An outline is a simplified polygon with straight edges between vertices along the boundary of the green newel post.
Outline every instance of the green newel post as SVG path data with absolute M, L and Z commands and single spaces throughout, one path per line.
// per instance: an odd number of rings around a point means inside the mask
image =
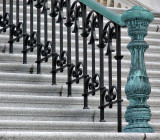
M 148 122 L 149 121 L 151 116 L 151 112 L 148 105 L 146 103 L 147 100 L 151 91 L 151 87 L 147 76 L 144 59 L 144 54 L 145 50 L 149 47 L 147 43 L 144 40 L 144 38 L 147 34 L 147 28 L 150 22 L 153 21 L 154 17 L 152 13 L 140 6 L 134 6 L 133 8 L 123 13 L 121 18 L 123 22 L 127 25 L 128 29 L 128 33 L 131 38 L 131 42 L 129 43 L 127 47 L 128 49 L 131 53 L 131 60 L 130 71 L 125 88 L 125 92 L 128 99 L 130 103 L 125 114 L 125 118 L 126 120 L 129 124 L 124 128 L 123 132 L 154 132 L 153 128 L 152 127 Z

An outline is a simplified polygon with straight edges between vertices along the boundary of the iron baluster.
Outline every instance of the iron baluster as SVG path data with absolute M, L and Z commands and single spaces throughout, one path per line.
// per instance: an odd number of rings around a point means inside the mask
M 59 8 L 58 6 L 58 11 L 59 11 L 57 23 L 59 23 L 60 27 L 60 55 L 63 51 L 63 18 L 64 20 L 63 13 L 63 8 L 64 0 L 60 0 L 58 4 Z
M 52 85 L 55 84 L 56 84 L 56 72 L 52 72 L 55 71 L 56 69 L 56 64 L 55 66 L 54 61 L 56 58 L 55 56 L 56 52 L 56 28 L 55 24 L 56 26 L 56 21 L 55 17 L 57 16 L 56 9 L 56 2 L 52 0 L 51 3 L 51 11 L 50 15 L 52 18 L 52 56 L 53 54 L 52 59 L 52 71 L 51 70 L 52 76 Z
M 113 86 L 112 85 L 112 52 L 114 52 L 114 51 L 112 47 L 112 39 L 115 39 L 115 27 L 114 25 L 111 21 L 107 23 L 104 28 L 104 32 L 103 36 L 104 38 L 104 42 L 108 44 L 107 47 L 107 51 L 106 55 L 108 55 L 108 74 L 109 80 L 108 78 L 109 91 L 107 96 L 109 96 L 107 102 L 109 102 L 109 108 L 112 108 L 112 99 L 111 97 L 113 92 L 110 92 Z
M 75 60 L 76 66 L 79 62 L 79 28 L 80 30 L 79 23 L 79 17 L 82 17 L 82 8 L 80 4 L 79 6 L 77 1 L 75 1 L 72 5 L 70 13 L 70 16 L 73 23 L 74 21 L 74 28 L 72 32 L 73 33 L 75 33 Z
M 88 96 L 87 92 L 88 93 L 87 78 L 88 77 L 87 72 L 87 40 L 88 34 L 86 30 L 87 26 L 86 28 L 86 5 L 82 4 L 82 34 L 81 34 L 83 38 L 83 67 L 84 83 L 84 90 L 83 94 L 84 98 L 84 107 L 82 108 L 86 109 L 90 109 L 88 107 Z
M 19 0 L 16 0 L 16 25 L 20 24 L 19 23 Z
M 34 35 L 37 33 L 34 32 L 33 34 L 33 1 L 37 1 L 35 0 L 29 0 L 27 4 L 30 5 L 30 42 L 35 42 L 35 43 L 31 43 L 27 44 L 30 46 L 31 50 L 32 53 L 34 47 L 32 46 L 36 43 L 36 39 L 35 41 L 34 39 Z M 29 45 L 29 44 L 30 44 L 31 45 Z
M 71 82 L 72 78 L 72 75 L 70 71 L 71 63 L 71 27 L 72 25 L 70 17 L 70 7 L 71 3 L 70 5 L 70 0 L 67 0 L 66 2 L 66 6 L 67 18 L 67 22 L 65 24 L 67 28 L 67 58 L 68 72 L 68 97 L 71 96 L 72 96 L 72 86 Z
M 96 29 L 98 22 L 97 23 L 98 18 L 97 20 L 97 15 L 94 15 L 94 12 L 92 15 L 92 20 L 90 24 L 91 24 L 90 27 L 91 32 L 91 36 L 89 44 L 93 45 L 92 46 L 92 78 L 95 79 L 93 78 L 95 75 L 95 41 L 98 40 L 96 36 Z
M 75 12 L 75 25 L 73 33 L 74 31 L 75 33 L 75 60 L 76 66 L 79 62 L 79 25 L 78 21 L 79 23 L 78 19 L 79 13 L 78 9 L 79 9 L 81 8 L 76 6 L 77 11 L 76 9 Z
M 27 45 L 25 39 L 26 41 L 27 27 L 27 11 L 26 4 L 27 4 L 26 0 L 23 0 L 23 51 L 27 49 Z M 26 64 L 27 62 L 27 52 L 23 52 L 23 64 Z
M 41 46 L 42 48 L 41 39 L 41 7 L 43 6 L 40 0 L 37 0 L 37 4 L 35 6 L 37 9 L 37 74 L 40 74 L 41 72 L 41 64 L 39 60 L 41 59 Z
M 118 127 L 117 125 L 118 129 L 118 132 L 121 132 L 122 130 L 122 108 L 121 101 L 122 103 L 121 94 L 121 60 L 123 57 L 121 54 L 121 28 L 120 26 L 116 24 L 116 54 L 115 58 L 117 61 L 117 96 L 118 106 L 117 104 L 118 118 L 117 116 L 118 120 Z
M 101 105 L 100 110 L 100 122 L 104 122 L 105 121 L 104 118 L 104 106 L 103 108 L 104 102 L 104 55 L 103 51 L 105 46 L 103 42 L 103 16 L 99 14 L 98 15 L 98 19 L 99 35 L 99 44 L 98 46 L 100 50 L 100 107 Z
M 3 18 L 5 16 L 6 12 L 6 0 L 3 0 Z
M 8 43 L 9 43 L 9 53 L 13 53 L 13 27 L 14 29 L 13 24 L 13 0 L 10 0 L 10 12 L 9 17 L 10 21 L 9 19 L 10 32 L 10 35 Z
M 47 17 L 48 13 L 47 15 L 48 12 L 47 11 L 49 10 L 48 5 L 48 0 L 44 0 L 43 3 L 44 1 L 43 5 L 43 9 L 41 13 L 45 14 L 44 15 L 44 42 L 45 46 L 46 46 L 48 39 L 48 19 L 47 21 L 48 18 Z M 45 49 L 47 49 L 46 47 Z

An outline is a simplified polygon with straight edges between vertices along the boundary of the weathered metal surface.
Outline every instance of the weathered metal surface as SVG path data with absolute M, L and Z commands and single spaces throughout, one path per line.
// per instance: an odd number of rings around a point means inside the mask
M 125 114 L 125 118 L 126 120 L 129 124 L 124 128 L 123 132 L 154 132 L 152 126 L 148 124 L 148 120 L 149 121 L 151 116 L 151 112 L 148 105 L 146 103 L 147 100 L 151 91 L 151 87 L 147 76 L 144 59 L 144 54 L 145 50 L 149 47 L 147 43 L 144 40 L 144 38 L 147 34 L 147 28 L 149 24 L 154 18 L 152 13 L 140 6 L 134 6 L 133 8 L 127 11 L 122 14 L 122 19 L 126 24 L 128 27 L 128 33 L 131 38 L 131 42 L 129 43 L 127 47 L 131 53 L 131 60 L 130 71 L 128 79 L 125 88 L 125 92 L 130 103 Z

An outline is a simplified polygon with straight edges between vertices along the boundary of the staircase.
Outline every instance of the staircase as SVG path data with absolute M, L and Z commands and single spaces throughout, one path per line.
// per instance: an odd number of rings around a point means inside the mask
M 160 64 L 158 60 L 160 59 L 160 28 L 157 32 L 157 26 L 160 26 L 160 14 L 155 13 L 155 18 L 148 28 L 148 35 L 145 40 L 150 46 L 145 55 L 146 66 L 152 89 L 148 103 L 151 106 L 152 116 L 150 123 L 156 132 L 153 134 L 145 134 L 141 133 L 137 134 L 125 133 L 117 133 L 117 120 L 116 116 L 117 110 L 116 103 L 112 109 L 106 108 L 105 111 L 105 118 L 106 122 L 99 122 L 99 95 L 93 96 L 89 96 L 89 109 L 83 109 L 83 100 L 82 93 L 83 91 L 82 86 L 83 82 L 77 85 L 73 84 L 73 97 L 67 97 L 67 87 L 65 83 L 67 78 L 64 73 L 57 73 L 57 85 L 51 85 L 51 61 L 42 64 L 42 74 L 36 74 L 36 51 L 28 54 L 28 64 L 22 64 L 22 40 L 18 43 L 14 43 L 14 54 L 8 54 L 8 31 L 0 34 L 0 109 L 0 140 L 14 140 L 12 139 L 20 140 L 80 140 L 84 139 L 101 140 L 106 139 L 113 140 L 117 140 L 121 139 L 126 140 L 142 140 L 147 138 L 149 140 L 156 140 L 160 139 L 160 94 L 160 70 Z M 127 34 L 127 28 L 122 28 L 122 54 L 124 57 L 122 60 L 122 95 L 123 101 L 122 112 L 124 117 L 125 110 L 128 103 L 124 91 L 124 87 L 128 76 L 130 63 L 130 54 L 126 47 L 130 39 Z M 99 71 L 98 62 L 99 64 L 99 53 L 97 50 L 96 55 L 97 71 Z M 121 13 L 125 10 L 123 9 L 110 8 L 117 13 Z M 88 47 L 88 62 L 91 58 L 91 48 Z M 22 18 L 22 1 L 20 1 L 20 21 Z M 49 18 L 48 26 L 48 29 L 51 29 L 51 18 Z M 66 41 L 66 31 L 64 31 L 64 44 Z M 51 40 L 51 32 L 48 31 L 49 40 Z M 113 76 L 116 76 L 116 69 L 113 69 Z M 43 35 L 43 15 L 42 17 L 42 37 Z M 127 124 L 126 123 L 123 116 L 123 127 Z M 116 61 L 113 61 L 113 67 L 116 67 Z M 34 14 L 34 21 L 36 24 L 36 14 Z M 91 67 L 89 63 L 88 71 L 91 71 Z M 107 76 L 104 83 L 108 84 Z M 0 3 L 0 8 L 2 9 L 2 3 Z M 15 15 L 15 4 L 14 6 L 14 17 Z M 81 47 L 79 52 L 83 53 Z M 115 48 L 115 44 L 113 42 L 113 48 Z M 116 79 L 112 82 L 116 84 Z M 107 68 L 104 73 L 108 72 Z M 56 32 L 57 36 L 60 32 Z M 80 46 L 82 46 L 82 42 L 80 42 Z M 29 13 L 26 17 L 29 18 Z M 107 65 L 107 60 L 104 61 Z M 72 41 L 74 45 L 74 38 Z M 56 44 L 59 45 L 60 41 Z M 7 4 L 7 10 L 9 7 Z M 0 14 L 2 14 L 1 10 Z

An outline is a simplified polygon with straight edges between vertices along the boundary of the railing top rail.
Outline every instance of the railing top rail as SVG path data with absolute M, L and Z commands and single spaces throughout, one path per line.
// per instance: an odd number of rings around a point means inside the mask
M 84 4 L 93 10 L 102 15 L 108 19 L 119 25 L 123 27 L 124 25 L 125 27 L 125 23 L 121 20 L 121 16 L 113 12 L 102 5 L 96 1 L 94 0 L 77 0 L 80 2 Z

